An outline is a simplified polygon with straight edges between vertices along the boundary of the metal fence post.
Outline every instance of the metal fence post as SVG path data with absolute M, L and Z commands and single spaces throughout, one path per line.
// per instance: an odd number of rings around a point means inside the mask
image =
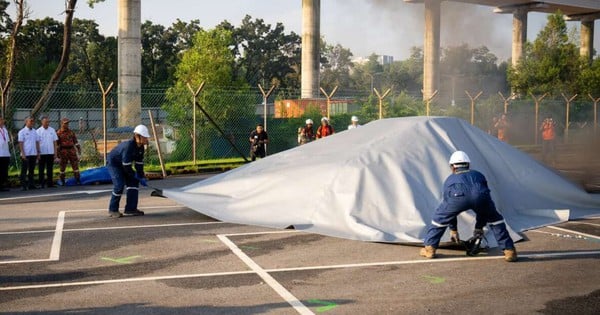
M 379 119 L 382 119 L 383 117 L 383 99 L 391 92 L 391 88 L 389 88 L 385 91 L 383 95 L 382 96 L 376 88 L 373 89 L 377 96 L 379 100 Z
M 103 157 L 104 165 L 107 165 L 107 140 L 106 107 L 106 97 L 108 93 L 110 93 L 111 90 L 114 82 L 111 82 L 105 90 L 100 79 L 96 80 L 98 81 L 99 86 L 102 93 L 102 110 L 103 132 Z
M 325 90 L 321 87 L 320 86 L 320 91 L 325 95 L 327 102 L 327 118 L 329 121 L 330 117 L 330 103 L 331 99 L 334 95 L 336 92 L 338 88 L 338 86 L 335 86 L 331 92 L 330 94 L 327 94 Z
M 471 117 L 470 121 L 473 126 L 474 124 L 474 117 L 475 101 L 481 96 L 483 92 L 481 91 L 474 97 L 473 98 L 469 92 L 465 90 L 465 92 L 470 99 L 471 101 Z
M 535 130 L 535 140 L 534 142 L 537 146 L 538 142 L 538 134 L 539 130 L 538 126 L 539 116 L 539 109 L 541 102 L 548 94 L 549 93 L 544 93 L 543 95 L 538 98 L 536 98 L 531 92 L 530 94 L 531 96 L 534 101 L 535 105 L 535 124 L 534 122 Z
M 193 96 L 192 110 L 193 120 L 192 141 L 192 153 L 193 165 L 196 165 L 197 158 L 196 157 L 196 108 L 195 106 L 197 97 L 202 90 L 205 84 L 205 81 L 203 81 L 196 90 L 193 90 L 190 84 L 191 83 L 187 83 L 187 86 Z

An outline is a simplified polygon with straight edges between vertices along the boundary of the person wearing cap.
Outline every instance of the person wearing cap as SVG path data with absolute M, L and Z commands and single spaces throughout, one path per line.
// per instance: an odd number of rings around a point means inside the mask
M 39 137 L 36 131 L 33 127 L 34 123 L 33 117 L 27 117 L 25 120 L 25 126 L 19 131 L 18 136 L 19 147 L 22 163 L 20 177 L 22 188 L 22 190 L 35 189 L 39 188 L 34 183 L 34 174 L 36 162 L 40 160 L 40 148 Z
M 143 161 L 144 157 L 145 145 L 148 145 L 149 132 L 147 127 L 143 125 L 137 125 L 134 130 L 134 135 L 132 139 L 122 142 L 110 151 L 107 158 L 107 167 L 113 183 L 113 189 L 109 205 L 109 216 L 115 218 L 123 216 L 119 209 L 120 200 L 125 188 L 126 194 L 126 203 L 124 211 L 125 215 L 137 216 L 144 215 L 144 212 L 137 209 L 138 204 L 139 184 L 146 186 Z
M 50 121 L 48 116 L 43 116 L 41 119 L 41 126 L 36 131 L 39 137 L 40 149 L 40 158 L 38 168 L 39 184 L 41 188 L 48 187 L 50 188 L 55 187 L 53 179 L 53 174 L 54 162 L 57 158 L 58 153 L 57 148 L 57 143 L 58 137 L 54 128 L 49 125 Z
M 504 254 L 505 261 L 512 262 L 517 261 L 517 255 L 513 241 L 509 234 L 503 217 L 497 210 L 491 197 L 485 176 L 478 171 L 470 169 L 470 159 L 464 151 L 456 151 L 451 156 L 449 162 L 452 173 L 445 181 L 443 191 L 443 201 L 435 211 L 424 242 L 425 247 L 420 250 L 420 255 L 429 258 L 435 258 L 439 243 L 447 227 L 451 230 L 451 240 L 456 243 L 460 242 L 457 230 L 457 217 L 462 211 L 473 210 L 476 215 L 476 220 L 474 232 L 474 236 L 483 236 L 483 228 L 488 224 Z
M 255 161 L 257 157 L 264 158 L 266 155 L 266 149 L 265 145 L 269 143 L 268 135 L 264 128 L 263 124 L 259 123 L 254 130 L 250 133 L 249 140 L 251 147 L 250 153 L 251 161 Z
M 61 118 L 61 126 L 57 133 L 58 141 L 57 139 L 57 144 L 59 163 L 59 176 L 60 180 L 58 184 L 65 185 L 65 173 L 67 164 L 70 163 L 77 184 L 80 184 L 79 160 L 78 156 L 81 155 L 81 149 L 74 131 L 68 127 L 70 120 L 67 118 Z
M 308 119 L 305 121 L 305 125 L 304 127 L 300 127 L 298 131 L 298 144 L 301 145 L 308 143 L 314 140 L 315 138 L 312 119 Z
M 359 120 L 357 116 L 352 116 L 351 119 L 351 123 L 348 127 L 348 130 L 354 129 L 359 127 L 360 125 L 358 123 Z
M 330 125 L 329 120 L 327 117 L 322 117 L 321 122 L 321 124 L 317 130 L 316 137 L 316 139 L 320 139 L 331 135 L 335 133 L 333 127 Z
M 8 186 L 8 174 L 10 159 L 10 155 L 9 144 L 11 140 L 7 129 L 5 126 L 5 119 L 0 115 L 0 191 L 2 192 L 9 191 Z

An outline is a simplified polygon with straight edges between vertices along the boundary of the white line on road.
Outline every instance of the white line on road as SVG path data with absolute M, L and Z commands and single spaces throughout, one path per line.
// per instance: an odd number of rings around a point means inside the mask
M 295 233 L 302 232 L 304 231 L 298 230 L 276 230 L 274 231 L 267 231 L 249 232 L 241 233 L 221 234 L 228 237 L 233 236 L 248 236 L 253 235 L 272 234 Z
M 107 190 L 85 190 L 69 192 L 56 193 L 48 194 L 34 195 L 30 195 L 15 197 L 0 198 L 0 201 L 16 200 L 27 199 L 39 198 L 50 197 L 81 194 L 95 194 L 107 192 L 112 192 L 112 188 Z
M 235 271 L 233 272 L 222 272 L 198 274 L 176 275 L 166 276 L 146 277 L 134 278 L 116 279 L 92 281 L 74 282 L 58 283 L 38 285 L 30 285 L 7 287 L 0 287 L 0 291 L 20 290 L 29 289 L 55 288 L 58 287 L 83 286 L 107 284 L 146 281 L 155 281 L 177 279 L 183 279 L 204 277 L 223 276 L 250 274 L 254 274 L 254 271 Z
M 58 215 L 55 232 L 52 243 L 49 260 L 53 261 L 57 261 L 59 260 L 63 229 L 65 218 L 65 211 L 60 211 Z
M 586 237 L 600 240 L 600 236 L 598 236 L 590 234 L 580 232 L 563 228 L 552 226 L 546 226 L 546 228 L 554 229 L 557 230 L 570 233 L 581 235 Z
M 224 235 L 216 235 L 224 244 L 230 248 L 233 253 L 237 256 L 256 273 L 274 290 L 300 314 L 315 314 L 301 302 L 297 298 L 278 282 L 261 267 L 241 250 L 230 240 Z

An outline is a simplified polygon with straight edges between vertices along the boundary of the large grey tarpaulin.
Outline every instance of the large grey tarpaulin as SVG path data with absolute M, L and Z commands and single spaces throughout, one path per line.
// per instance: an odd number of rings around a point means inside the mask
M 356 129 L 342 132 L 315 142 L 282 152 L 244 166 L 178 189 L 163 190 L 164 195 L 201 213 L 226 222 L 281 228 L 292 225 L 299 230 L 356 240 L 390 242 L 421 242 L 434 211 L 441 200 L 443 182 L 450 173 L 448 158 L 455 150 L 463 150 L 470 156 L 472 168 L 479 170 L 487 177 L 496 206 L 505 218 L 514 238 L 521 238 L 513 231 L 522 231 L 567 220 L 600 214 L 600 195 L 588 194 L 582 189 L 508 144 L 502 142 L 460 119 L 436 117 L 411 117 L 377 120 Z M 462 235 L 470 235 L 474 226 L 474 214 L 470 210 L 459 217 L 459 230 Z

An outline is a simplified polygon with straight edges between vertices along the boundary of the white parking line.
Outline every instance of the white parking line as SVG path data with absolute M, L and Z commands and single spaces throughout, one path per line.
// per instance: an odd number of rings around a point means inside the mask
M 34 195 L 30 195 L 15 197 L 0 198 L 0 201 L 31 199 L 37 198 L 52 197 L 69 195 L 82 194 L 96 194 L 100 193 L 109 192 L 113 190 L 111 189 L 107 189 L 109 190 L 85 190 L 69 192 L 56 193 L 46 194 Z
M 600 236 L 598 236 L 590 234 L 580 232 L 563 228 L 552 226 L 546 226 L 546 228 L 554 229 L 557 230 L 570 233 L 581 235 L 586 237 L 595 239 L 600 240 Z
M 134 278 L 116 279 L 92 281 L 74 282 L 58 283 L 38 285 L 30 285 L 7 287 L 0 287 L 0 291 L 20 290 L 31 289 L 56 288 L 59 287 L 82 286 L 96 285 L 116 283 L 136 282 L 143 281 L 155 281 L 177 279 L 184 279 L 204 277 L 224 276 L 248 274 L 254 274 L 254 271 L 235 271 L 233 272 L 222 272 L 198 274 L 178 275 L 164 276 L 146 277 Z
M 230 240 L 224 235 L 216 235 L 225 245 L 249 267 L 256 273 L 278 294 L 296 310 L 299 314 L 315 314 L 301 302 L 297 298 L 278 282 L 261 267 L 241 250 Z
M 226 222 L 216 221 L 214 222 L 199 222 L 181 223 L 165 224 L 145 225 L 125 226 L 105 227 L 87 228 L 83 228 L 63 229 L 63 232 L 92 231 L 103 230 L 133 229 L 166 227 L 183 226 L 206 225 L 213 224 L 226 224 Z M 4 232 L 0 232 L 0 235 L 14 235 L 25 234 L 48 233 L 55 232 L 55 230 L 35 230 L 33 231 Z
M 57 261 L 59 260 L 63 229 L 65 216 L 65 211 L 60 211 L 58 215 L 55 232 L 52 243 L 50 255 L 49 259 L 52 261 Z

